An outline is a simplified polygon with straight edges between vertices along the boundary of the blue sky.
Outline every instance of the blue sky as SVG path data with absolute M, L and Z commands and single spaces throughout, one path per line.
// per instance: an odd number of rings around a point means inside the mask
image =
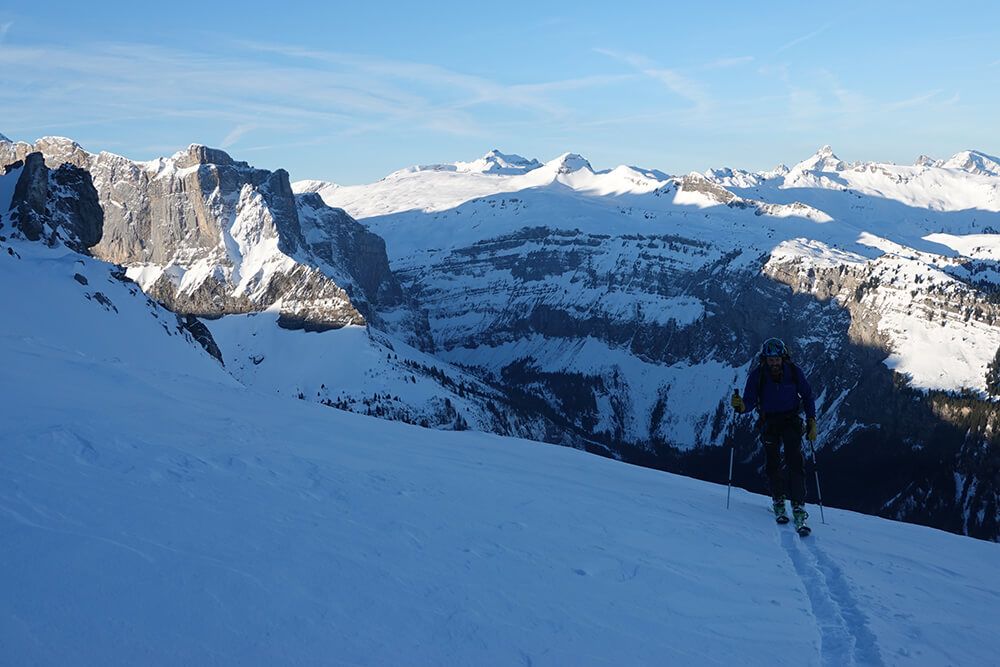
M 368 182 L 407 165 L 473 159 L 493 148 L 546 160 L 566 151 L 582 153 L 599 169 L 626 163 L 676 173 L 722 166 L 764 169 L 805 158 L 823 144 L 831 144 L 842 159 L 910 162 L 923 152 L 939 158 L 969 148 L 1000 154 L 1000 4 L 989 2 L 714 3 L 512 2 L 359 3 L 192 2 L 13 3 L 0 1 L 0 132 L 19 141 L 46 135 L 70 136 L 90 151 L 109 150 L 138 160 L 168 155 L 194 142 L 220 147 L 258 167 L 288 169 L 293 179 L 316 178 L 348 184 Z

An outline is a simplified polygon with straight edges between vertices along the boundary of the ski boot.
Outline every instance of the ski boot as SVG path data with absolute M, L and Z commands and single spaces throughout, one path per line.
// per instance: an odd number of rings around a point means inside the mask
M 789 518 L 786 511 L 786 505 L 784 497 L 775 498 L 773 502 L 773 509 L 777 524 L 785 524 L 789 522 Z
M 805 537 L 811 533 L 811 528 L 805 523 L 809 516 L 804 507 L 804 505 L 798 504 L 793 505 L 793 515 L 795 530 L 800 536 Z

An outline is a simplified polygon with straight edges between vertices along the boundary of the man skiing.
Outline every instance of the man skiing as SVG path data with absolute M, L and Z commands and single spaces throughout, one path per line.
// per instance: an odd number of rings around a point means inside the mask
M 795 527 L 801 536 L 808 535 L 811 529 L 805 524 L 808 514 L 805 510 L 805 473 L 801 437 L 803 433 L 803 425 L 799 412 L 804 408 L 807 419 L 805 432 L 808 439 L 813 443 L 817 435 L 815 406 L 811 388 L 801 369 L 791 362 L 786 346 L 780 339 L 770 338 L 764 342 L 760 355 L 760 362 L 749 374 L 742 399 L 738 391 L 734 392 L 731 402 L 733 409 L 740 414 L 757 409 L 759 416 L 759 426 L 766 457 L 766 469 L 772 495 L 774 512 L 778 523 L 788 523 L 785 502 L 786 489 L 791 502 Z M 786 485 L 782 468 L 781 446 L 784 446 L 784 462 L 788 477 Z

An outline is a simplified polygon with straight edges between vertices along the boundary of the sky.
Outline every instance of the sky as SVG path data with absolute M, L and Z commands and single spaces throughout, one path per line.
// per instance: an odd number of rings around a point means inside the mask
M 687 3 L 543 2 L 328 3 L 272 2 L 20 2 L 0 1 L 0 134 L 27 142 L 46 135 L 68 136 L 92 152 L 107 150 L 139 161 L 171 154 L 194 142 L 217 147 L 260 168 L 288 170 L 293 180 L 320 179 L 345 184 L 367 183 L 405 166 L 475 159 L 493 148 L 545 161 L 565 152 L 581 153 L 598 169 L 627 164 L 678 174 L 725 166 L 757 170 L 798 162 L 829 143 L 842 159 L 910 163 L 921 153 L 944 158 L 967 148 L 1000 154 L 1000 5 L 990 2 Z

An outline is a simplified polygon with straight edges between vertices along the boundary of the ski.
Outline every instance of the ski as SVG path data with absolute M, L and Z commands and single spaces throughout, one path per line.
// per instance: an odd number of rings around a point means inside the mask
M 773 501 L 772 507 L 776 522 L 782 525 L 789 522 L 789 517 L 787 513 L 784 498 L 780 498 Z
M 793 507 L 794 524 L 796 532 L 802 537 L 808 537 L 811 533 L 811 528 L 805 523 L 809 516 L 802 506 Z

